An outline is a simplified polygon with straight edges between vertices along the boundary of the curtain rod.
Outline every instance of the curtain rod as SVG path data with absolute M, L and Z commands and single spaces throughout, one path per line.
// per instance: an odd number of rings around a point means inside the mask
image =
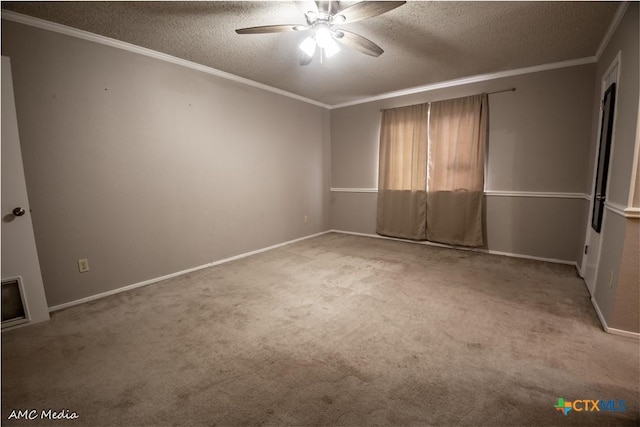
M 487 95 L 496 94 L 506 92 L 512 92 L 516 91 L 516 87 L 512 87 L 507 89 L 490 92 L 487 93 Z M 380 109 L 379 111 L 381 112 L 385 110 L 386 109 Z M 401 107 L 393 107 L 396 108 L 403 108 Z
M 490 92 L 487 93 L 488 95 L 495 94 L 499 93 L 508 92 L 516 91 L 516 88 L 514 87 L 512 87 L 507 89 Z

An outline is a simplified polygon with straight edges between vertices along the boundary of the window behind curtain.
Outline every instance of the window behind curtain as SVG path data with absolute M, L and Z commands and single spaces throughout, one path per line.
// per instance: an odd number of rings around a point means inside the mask
M 429 159 L 427 193 L 427 239 L 443 243 L 468 246 L 481 246 L 483 242 L 482 224 L 484 176 L 484 158 L 488 111 L 487 94 L 473 96 L 431 103 L 429 125 Z
M 377 233 L 388 236 L 419 240 L 426 240 L 426 187 L 427 147 L 428 103 L 412 106 L 387 110 L 382 113 L 380 144 L 378 195 Z
M 451 244 L 469 246 L 481 246 L 483 242 L 482 224 L 484 175 L 484 158 L 488 111 L 487 94 L 473 96 L 383 111 L 380 144 L 380 164 L 377 232 L 384 235 L 419 240 L 429 240 Z

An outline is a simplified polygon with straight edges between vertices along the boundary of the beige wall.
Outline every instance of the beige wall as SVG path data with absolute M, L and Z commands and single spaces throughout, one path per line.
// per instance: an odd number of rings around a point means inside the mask
M 587 201 L 578 199 L 505 197 L 487 197 L 485 225 L 487 245 L 491 250 L 558 260 L 574 261 L 582 258 L 582 244 L 576 243 L 584 240 L 584 226 L 587 215 Z M 331 218 L 334 229 L 367 234 L 375 234 L 377 197 L 376 193 L 357 193 L 331 192 Z M 583 224 L 582 228 L 577 226 L 566 227 L 574 223 Z
M 490 96 L 490 134 L 486 190 L 490 191 L 590 193 L 598 117 L 593 82 L 599 91 L 600 76 L 620 49 L 623 53 L 610 194 L 613 202 L 627 204 L 638 110 L 638 4 L 633 2 L 599 63 L 493 80 L 394 98 L 329 111 L 265 91 L 136 54 L 7 21 L 2 21 L 2 53 L 12 59 L 18 118 L 37 243 L 49 306 L 57 305 L 331 228 L 374 234 L 376 193 L 329 193 L 328 188 L 376 188 L 380 109 L 517 87 L 517 91 Z M 488 196 L 486 200 L 487 247 L 491 250 L 580 262 L 589 203 L 581 199 Z M 608 212 L 604 226 L 611 232 L 604 238 L 598 283 L 613 270 L 615 279 L 611 287 L 598 284 L 595 297 L 611 327 L 628 328 L 637 316 L 627 303 L 638 297 L 632 290 L 634 246 L 629 237 L 638 231 L 623 218 Z M 78 274 L 76 260 L 88 257 L 92 271 Z M 303 223 L 304 215 L 310 215 L 311 223 Z
M 626 219 L 623 217 L 610 211 L 605 210 L 603 219 L 602 238 L 599 261 L 597 270 L 595 290 L 593 296 L 599 309 L 607 324 L 611 321 L 612 316 L 614 312 L 614 304 L 619 276 L 619 270 L 626 230 Z
M 639 281 L 640 273 L 640 219 L 631 219 L 626 222 L 625 236 L 622 250 L 621 261 L 617 284 L 616 294 L 610 319 L 609 326 L 613 328 L 629 331 L 640 332 L 640 285 Z
M 493 250 L 516 254 L 523 254 L 536 257 L 568 261 L 576 261 L 581 259 L 583 249 L 582 244 L 587 214 L 586 208 L 587 204 L 586 200 L 576 199 L 497 197 L 486 197 L 486 239 L 488 247 Z
M 505 78 L 378 101 L 331 110 L 332 188 L 375 188 L 377 184 L 378 136 L 381 109 L 516 87 L 517 91 L 490 95 L 490 130 L 486 186 L 487 191 L 542 192 L 585 194 L 589 192 L 587 182 L 592 124 L 594 65 L 584 65 Z M 492 250 L 575 262 L 581 259 L 588 202 L 584 199 L 509 197 L 488 195 L 487 200 L 487 247 Z M 375 193 L 334 193 L 331 198 L 332 228 L 375 234 Z
M 53 306 L 329 229 L 329 113 L 324 109 L 255 88 L 129 52 L 8 21 L 2 21 L 2 54 L 11 57 L 25 170 L 48 305 Z M 78 274 L 76 260 L 88 257 L 91 269 L 89 273 Z M 310 216 L 311 223 L 304 223 L 304 215 Z
M 610 166 L 608 201 L 627 207 L 632 179 L 637 179 L 632 169 L 636 146 L 638 111 L 638 101 L 640 97 L 640 64 L 639 53 L 640 47 L 639 6 L 637 2 L 632 2 L 597 65 L 595 87 L 599 94 L 602 76 L 608 68 L 617 54 L 621 52 L 620 78 L 618 82 L 613 143 Z M 637 220 L 609 211 L 604 216 L 602 231 L 602 245 L 595 290 L 594 298 L 608 326 L 635 332 L 640 332 L 638 321 L 640 280 L 638 276 L 638 259 L 637 248 L 639 238 Z M 594 160 L 597 144 L 597 133 L 593 133 L 590 158 Z M 599 120 L 599 111 L 593 113 L 593 121 Z
M 368 234 L 375 234 L 377 215 L 377 193 L 358 193 L 332 192 L 330 200 L 332 228 L 338 230 Z

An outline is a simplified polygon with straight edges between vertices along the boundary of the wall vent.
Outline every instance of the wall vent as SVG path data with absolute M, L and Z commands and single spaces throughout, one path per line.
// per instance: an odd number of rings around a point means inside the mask
M 1 281 L 1 325 L 2 329 L 24 323 L 29 322 L 30 318 L 24 297 L 24 291 L 21 277 L 6 279 Z

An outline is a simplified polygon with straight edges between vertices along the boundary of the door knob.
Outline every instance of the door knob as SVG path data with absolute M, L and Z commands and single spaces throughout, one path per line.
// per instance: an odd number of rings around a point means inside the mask
M 20 207 L 15 207 L 12 212 L 15 216 L 20 217 L 18 216 L 23 216 L 25 213 L 26 212 L 24 208 Z

